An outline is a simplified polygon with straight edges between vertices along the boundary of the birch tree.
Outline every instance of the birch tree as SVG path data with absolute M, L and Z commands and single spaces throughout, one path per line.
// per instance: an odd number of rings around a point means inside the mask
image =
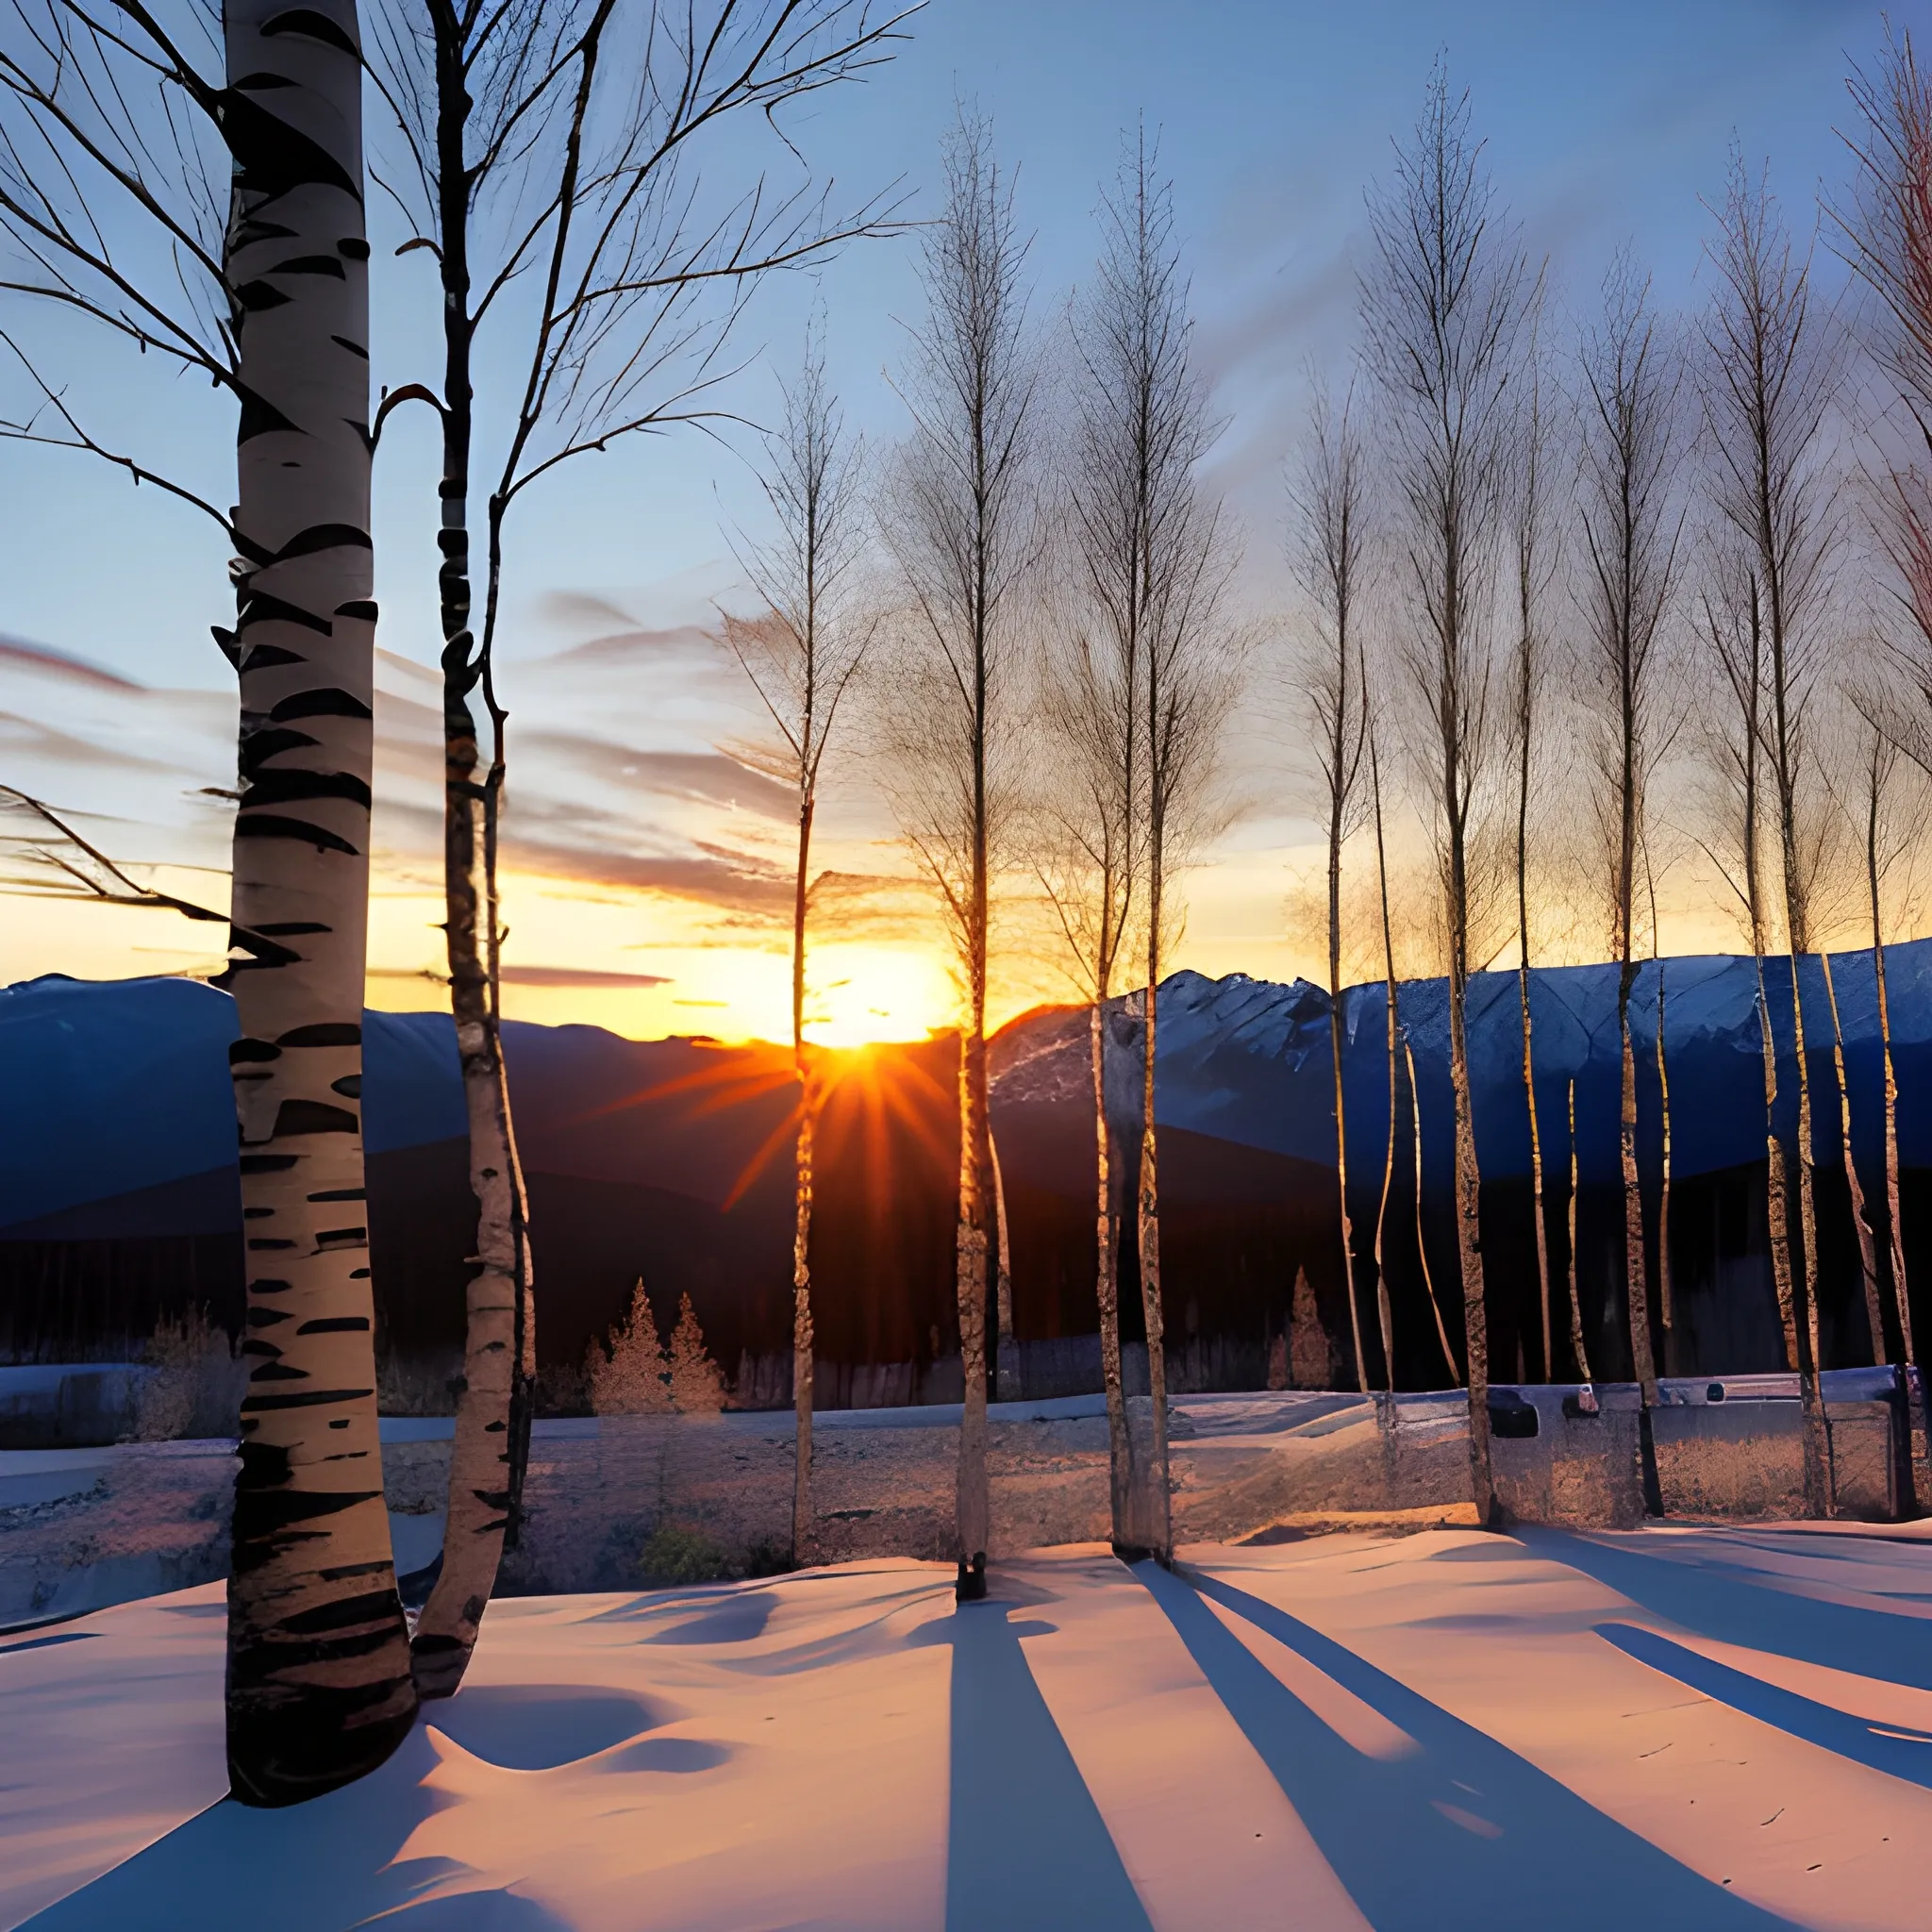
M 751 754 L 752 763 L 791 790 L 797 800 L 798 828 L 792 918 L 791 993 L 793 1058 L 800 1096 L 795 1150 L 793 1238 L 794 1560 L 805 1561 L 813 1539 L 811 1491 L 814 1352 L 809 1265 L 815 1135 L 822 1095 L 806 1041 L 810 858 L 821 769 L 844 698 L 874 635 L 851 606 L 855 572 L 861 557 L 859 445 L 845 436 L 841 412 L 826 378 L 823 334 L 808 338 L 803 372 L 785 393 L 782 425 L 765 439 L 766 467 L 759 480 L 777 532 L 767 544 L 742 552 L 741 562 L 763 608 L 753 619 L 725 618 L 725 637 L 778 735 L 774 755 Z
M 1366 456 L 1350 412 L 1351 395 L 1338 412 L 1324 394 L 1318 399 L 1301 473 L 1292 489 L 1291 558 L 1313 614 L 1313 632 L 1300 648 L 1297 680 L 1313 722 L 1312 751 L 1324 794 L 1326 824 L 1326 924 L 1331 1062 L 1341 1268 L 1358 1389 L 1369 1391 L 1356 1282 L 1356 1232 L 1349 1205 L 1341 1018 L 1341 886 L 1343 847 L 1362 820 L 1362 766 L 1367 728 L 1360 631 L 1366 542 Z
M 1214 438 L 1203 388 L 1191 365 L 1188 291 L 1174 228 L 1172 192 L 1141 131 L 1133 141 L 1101 208 L 1103 252 L 1078 347 L 1081 369 L 1074 536 L 1087 590 L 1122 679 L 1138 686 L 1139 776 L 1126 775 L 1128 810 L 1141 816 L 1136 844 L 1144 880 L 1145 985 L 1141 998 L 1141 1118 L 1138 1173 L 1137 1236 L 1150 1382 L 1150 1439 L 1145 1458 L 1134 1450 L 1131 1524 L 1116 1525 L 1115 1543 L 1169 1560 L 1172 1552 L 1156 1099 L 1158 984 L 1179 904 L 1171 884 L 1195 836 L 1227 698 L 1227 634 L 1221 610 L 1231 558 L 1221 508 L 1202 495 L 1195 471 Z
M 1607 860 L 1612 943 L 1619 968 L 1617 1011 L 1621 1066 L 1620 1134 L 1626 1307 L 1634 1372 L 1641 1396 L 1640 1438 L 1646 1509 L 1662 1514 L 1650 1414 L 1657 1402 L 1641 1185 L 1637 1154 L 1637 1084 L 1629 1009 L 1640 960 L 1635 949 L 1638 872 L 1646 853 L 1649 781 L 1671 735 L 1666 633 L 1675 594 L 1684 516 L 1674 488 L 1681 449 L 1676 425 L 1678 367 L 1649 303 L 1649 280 L 1625 254 L 1616 258 L 1605 281 L 1602 317 L 1587 333 L 1581 358 L 1583 402 L 1581 530 L 1589 565 L 1582 594 L 1595 704 L 1598 824 Z
M 1720 818 L 1730 850 L 1713 853 L 1737 899 L 1752 949 L 1763 1082 L 1767 1165 L 1767 1229 L 1787 1369 L 1800 1374 L 1807 1497 L 1823 1496 L 1825 1448 L 1816 1378 L 1808 1372 L 1800 1341 L 1799 1293 L 1790 1246 L 1790 1187 L 1786 1150 L 1773 1124 L 1777 1088 L 1775 1050 L 1765 984 L 1767 913 L 1761 874 L 1763 761 L 1766 695 L 1763 601 L 1759 580 L 1742 544 L 1722 541 L 1706 569 L 1707 582 L 1701 593 L 1702 628 L 1718 664 L 1721 715 L 1712 737 L 1720 781 Z
M 1074 628 L 1059 641 L 1047 664 L 1041 691 L 1051 778 L 1037 845 L 1036 870 L 1080 994 L 1089 1006 L 1089 1052 L 1095 1139 L 1095 1283 L 1103 1377 L 1108 1417 L 1110 1535 L 1124 1548 L 1135 1487 L 1122 1365 L 1118 1292 L 1119 1225 L 1111 1128 L 1107 1110 L 1108 1011 L 1123 964 L 1136 942 L 1139 814 L 1137 809 L 1141 744 L 1139 668 L 1114 627 Z
M 1550 422 L 1543 379 L 1541 284 L 1531 308 L 1529 347 L 1525 358 L 1526 395 L 1520 408 L 1516 447 L 1517 466 L 1513 539 L 1516 642 L 1509 678 L 1513 713 L 1511 730 L 1516 763 L 1515 877 L 1519 949 L 1518 986 L 1523 1047 L 1522 1074 L 1529 1136 L 1533 1225 L 1538 1281 L 1543 1380 L 1555 1380 L 1550 1265 L 1544 1183 L 1543 1141 L 1535 1086 L 1534 1029 L 1531 998 L 1532 942 L 1528 888 L 1531 810 L 1547 668 L 1542 609 L 1555 572 L 1557 546 L 1549 517 Z
M 697 12 L 650 6 L 632 18 L 610 0 L 427 0 L 390 17 L 377 70 L 401 139 L 404 165 L 393 190 L 416 228 L 400 252 L 424 251 L 435 264 L 444 341 L 441 384 L 408 383 L 386 396 L 376 421 L 413 400 L 434 408 L 442 429 L 437 548 L 443 690 L 446 945 L 478 1216 L 442 1572 L 418 1624 L 413 1648 L 419 1690 L 446 1696 L 460 1683 L 519 1507 L 535 1379 L 535 1312 L 527 1209 L 501 1047 L 497 853 L 506 775 L 506 712 L 493 675 L 508 513 L 522 495 L 563 465 L 628 438 L 725 413 L 715 393 L 728 332 L 757 280 L 883 225 L 876 205 L 839 222 L 808 186 L 774 197 L 762 180 L 722 206 L 703 196 L 699 170 L 723 130 L 861 73 L 886 57 L 904 13 L 877 16 L 858 0 L 718 0 Z M 472 493 L 476 458 L 478 345 L 491 328 L 506 341 L 501 439 L 483 519 L 486 551 L 481 632 L 473 628 Z M 479 694 L 490 724 L 487 760 L 475 706 Z
M 956 1277 L 964 1391 L 957 1497 L 958 1597 L 982 1598 L 990 1527 L 987 1451 L 989 1252 L 993 1218 L 985 1022 L 992 891 L 1011 813 L 1018 601 L 1037 547 L 1029 499 L 1037 370 L 1026 334 L 1025 252 L 1015 223 L 1011 183 L 995 162 L 990 123 L 962 116 L 943 146 L 943 206 L 923 239 L 922 280 L 929 312 L 913 333 L 906 396 L 915 427 L 894 477 L 886 532 L 908 590 L 912 618 L 894 692 L 901 749 L 893 799 L 908 838 L 943 902 L 964 987 L 959 1078 L 960 1149 Z
M 1455 1111 L 1454 1181 L 1464 1310 L 1473 1488 L 1479 1520 L 1487 1525 L 1496 1514 L 1490 1457 L 1488 1342 L 1479 1218 L 1480 1184 L 1471 1108 L 1465 1007 L 1471 962 L 1472 837 L 1497 736 L 1491 649 L 1499 530 L 1506 497 L 1512 390 L 1529 279 L 1519 240 L 1501 221 L 1479 143 L 1471 136 L 1467 97 L 1455 95 L 1439 59 L 1414 135 L 1398 150 L 1391 181 L 1369 199 L 1373 248 L 1361 292 L 1368 361 L 1383 399 L 1395 532 L 1408 574 L 1409 609 L 1397 645 L 1401 669 L 1420 706 L 1447 940 L 1451 1065 Z
M 1824 318 L 1813 310 L 1808 256 L 1799 256 L 1763 175 L 1754 180 L 1736 153 L 1710 257 L 1717 277 L 1707 319 L 1706 407 L 1715 503 L 1741 542 L 1755 581 L 1764 650 L 1763 777 L 1768 782 L 1793 1008 L 1798 1113 L 1798 1177 L 1809 1402 L 1819 1407 L 1818 1246 L 1807 1025 L 1797 961 L 1812 948 L 1811 891 L 1822 861 L 1816 769 L 1809 735 L 1816 675 L 1826 644 L 1821 622 L 1835 537 L 1823 435 L 1833 374 Z M 1824 1461 L 1807 1466 L 1807 1507 L 1824 1512 L 1835 1508 L 1826 1437 L 1820 1414 Z
M 23 37 L 0 60 L 0 216 L 27 262 L 15 291 L 93 322 L 173 369 L 201 375 L 236 405 L 236 505 L 227 513 L 96 439 L 52 387 L 21 435 L 92 452 L 208 513 L 233 544 L 234 624 L 214 633 L 240 679 L 241 719 L 227 974 L 240 1035 L 230 1051 L 240 1128 L 249 1382 L 242 1404 L 228 1600 L 227 1748 L 233 1794 L 249 1805 L 286 1805 L 348 1782 L 384 1760 L 411 1725 L 415 1707 L 380 1477 L 359 1092 L 368 884 L 374 638 L 368 419 L 368 308 L 358 25 L 352 0 L 328 0 L 296 14 L 245 1 L 226 8 L 219 31 L 191 16 L 179 37 L 142 5 L 122 5 L 104 23 L 58 1 L 13 10 Z

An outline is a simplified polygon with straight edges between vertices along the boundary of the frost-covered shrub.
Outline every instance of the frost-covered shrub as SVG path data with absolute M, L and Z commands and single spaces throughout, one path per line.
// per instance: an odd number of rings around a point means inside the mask
M 235 1358 L 226 1333 L 209 1322 L 205 1307 L 195 1307 L 177 1319 L 162 1318 L 146 1345 L 143 1356 L 150 1371 L 139 1390 L 133 1422 L 134 1438 L 145 1441 L 217 1437 L 234 1433 L 245 1379 L 245 1367 Z
M 639 1575 L 649 1588 L 665 1588 L 724 1580 L 732 1574 L 729 1555 L 722 1545 L 697 1527 L 668 1522 L 659 1525 L 646 1541 L 639 1557 Z

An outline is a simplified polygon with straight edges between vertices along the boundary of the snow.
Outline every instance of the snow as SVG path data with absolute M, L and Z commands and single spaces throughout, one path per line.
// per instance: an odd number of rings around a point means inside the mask
M 996 1564 L 991 1602 L 955 1610 L 945 1569 L 900 1558 L 680 1591 L 517 1599 L 491 1607 L 469 1682 L 371 1779 L 292 1811 L 255 1814 L 222 1800 L 220 1587 L 125 1606 L 0 1643 L 8 1724 L 0 1745 L 0 1924 L 320 1931 L 375 1923 L 403 1931 L 790 1927 L 1441 1927 L 1512 1924 L 1915 1927 L 1924 1924 L 1922 1851 L 1932 1818 L 1932 1548 L 1849 1531 L 1654 1528 L 1635 1533 L 1338 1535 L 1259 1548 L 1192 1545 L 1174 1576 L 1085 1545 L 1039 1551 Z

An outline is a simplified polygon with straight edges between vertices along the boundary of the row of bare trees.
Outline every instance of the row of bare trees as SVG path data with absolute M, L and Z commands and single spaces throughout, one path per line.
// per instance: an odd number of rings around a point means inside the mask
M 780 537 L 749 559 L 758 613 L 726 630 L 779 735 L 774 768 L 799 791 L 801 824 L 793 928 L 793 1028 L 800 1085 L 794 1256 L 795 1547 L 809 1546 L 811 1353 L 808 1250 L 816 1084 L 804 1042 L 809 824 L 830 724 L 850 681 L 863 672 L 879 768 L 906 841 L 942 911 L 960 981 L 959 1174 L 955 1276 L 964 1397 L 958 1492 L 958 1594 L 982 1595 L 991 1526 L 987 1467 L 989 1393 L 1016 1387 L 1002 1186 L 991 1129 L 986 1019 L 1001 883 L 1044 896 L 1069 970 L 1091 1003 L 1098 1307 L 1111 1449 L 1114 1541 L 1124 1551 L 1170 1553 L 1155 1075 L 1158 984 L 1181 919 L 1175 879 L 1207 822 L 1218 738 L 1234 697 L 1238 635 L 1224 609 L 1238 545 L 1200 471 L 1216 432 L 1196 369 L 1169 190 L 1144 135 L 1136 134 L 1099 209 L 1101 258 L 1054 345 L 1032 325 L 1026 243 L 988 122 L 965 112 L 942 147 L 942 199 L 921 242 L 925 314 L 910 330 L 898 389 L 911 431 L 885 465 L 868 525 L 882 569 L 860 594 L 855 453 L 842 447 L 817 346 L 769 450 L 765 484 Z M 1122 1208 L 1108 1107 L 1108 1011 L 1129 971 L 1145 974 L 1129 1017 L 1140 1053 L 1134 1226 L 1151 1388 L 1143 1411 L 1129 1414 L 1117 1306 Z M 1049 381 L 1049 363 L 1064 345 L 1065 382 Z
M 1471 971 L 1514 948 L 1519 979 L 1543 1374 L 1553 1372 L 1553 1297 L 1531 1007 L 1532 887 L 1574 909 L 1579 874 L 1603 916 L 1589 924 L 1618 966 L 1624 1290 L 1649 1507 L 1660 1507 L 1649 1414 L 1657 1398 L 1653 1302 L 1670 1336 L 1669 1165 L 1656 1225 L 1649 1226 L 1639 1172 L 1632 1002 L 1644 924 L 1656 950 L 1657 880 L 1676 858 L 1702 853 L 1757 960 L 1773 1273 L 1788 1362 L 1805 1393 L 1807 1497 L 1831 1507 L 1830 1454 L 1818 1377 L 1820 1253 L 1811 1108 L 1822 1100 L 1840 1114 L 1874 1362 L 1912 1357 L 1898 1208 L 1895 1090 L 1883 987 L 1884 875 L 1904 846 L 1885 829 L 1900 759 L 1932 774 L 1932 519 L 1918 443 L 1932 447 L 1932 93 L 1903 34 L 1852 84 L 1854 193 L 1823 222 L 1855 275 L 1849 294 L 1830 300 L 1765 178 L 1736 154 L 1713 218 L 1704 308 L 1684 321 L 1657 309 L 1647 275 L 1626 249 L 1613 260 L 1593 310 L 1559 344 L 1547 282 L 1495 194 L 1468 110 L 1439 62 L 1417 127 L 1371 201 L 1357 379 L 1343 406 L 1318 406 L 1291 491 L 1291 552 L 1306 596 L 1293 648 L 1326 844 L 1325 933 L 1336 1030 L 1337 1148 L 1345 1148 L 1340 1068 L 1343 855 L 1371 820 L 1387 934 L 1384 744 L 1395 747 L 1435 887 L 1427 950 L 1447 974 L 1454 1110 L 1453 1171 L 1474 1491 L 1486 1521 L 1495 1506 L 1488 1452 L 1486 1299 L 1465 1012 Z M 1886 1198 L 1869 1198 L 1852 1158 L 1836 992 L 1821 941 L 1828 887 L 1857 871 L 1870 914 L 1886 1065 Z M 1796 1147 L 1770 1124 L 1780 1093 L 1765 963 L 1779 940 L 1795 1019 Z M 1352 1217 L 1342 1159 L 1340 1228 L 1357 1381 L 1369 1386 L 1357 1281 L 1368 1246 Z M 1394 948 L 1387 944 L 1391 1162 L 1398 1069 Z M 1392 1360 L 1382 1253 L 1387 1183 L 1372 1247 L 1386 1363 Z M 1799 964 L 1819 957 L 1828 1012 L 1807 1009 Z M 1835 1092 L 1814 1094 L 1813 1055 L 1835 1055 Z M 1588 1379 L 1572 1245 L 1570 1329 Z M 1668 1090 L 1662 975 L 1658 975 L 1657 1076 Z M 1560 812 L 1542 797 L 1554 768 L 1567 774 Z
M 247 1269 L 246 1358 L 229 1603 L 228 1758 L 238 1797 L 283 1805 L 354 1778 L 389 1755 L 425 1698 L 458 1685 L 519 1510 L 536 1357 L 530 1242 L 500 1044 L 498 846 L 507 713 L 492 677 L 508 511 L 526 489 L 617 439 L 720 412 L 724 341 L 758 278 L 891 225 L 876 202 L 839 215 L 810 180 L 788 193 L 735 166 L 724 192 L 707 184 L 722 126 L 748 125 L 888 58 L 904 18 L 852 0 L 722 0 L 696 10 L 602 0 L 394 0 L 365 29 L 354 0 L 292 10 L 268 6 L 13 0 L 0 48 L 0 221 L 10 247 L 5 291 L 26 311 L 87 319 L 109 340 L 208 378 L 237 425 L 236 505 L 228 510 L 100 432 L 27 334 L 5 336 L 37 402 L 5 428 L 17 441 L 89 452 L 207 513 L 230 543 L 237 618 L 214 634 L 240 677 L 241 728 L 229 949 Z M 397 1598 L 382 1498 L 359 1099 L 373 741 L 372 461 L 387 415 L 408 400 L 430 406 L 442 425 L 437 549 L 444 700 L 447 944 L 479 1218 L 441 1573 L 412 1633 Z M 400 254 L 432 259 L 444 343 L 441 378 L 393 389 L 371 419 L 367 191 L 373 180 L 405 211 Z M 473 626 L 470 502 L 480 421 L 491 438 L 481 634 Z M 364 87 L 378 96 L 390 175 L 364 169 Z M 487 367 L 510 374 L 479 397 L 478 341 L 500 339 Z M 479 691 L 490 724 L 487 758 L 474 709 Z

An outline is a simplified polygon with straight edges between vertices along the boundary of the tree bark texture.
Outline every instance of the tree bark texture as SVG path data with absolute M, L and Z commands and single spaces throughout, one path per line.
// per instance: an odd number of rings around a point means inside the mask
M 1798 967 L 1799 954 L 1794 946 L 1789 959 L 1792 997 L 1797 1095 L 1799 1193 L 1803 1271 L 1806 1350 L 1800 1361 L 1801 1395 L 1809 1413 L 1815 1418 L 1821 1493 L 1818 1499 L 1824 1514 L 1836 1516 L 1835 1457 L 1820 1379 L 1822 1368 L 1818 1291 L 1819 1286 L 1814 1151 L 1807 1047 Z
M 1575 1121 L 1575 1088 L 1574 1079 L 1568 1083 L 1568 1120 L 1570 1157 L 1569 1194 L 1567 1203 L 1568 1278 L 1572 1346 L 1580 1381 L 1588 1389 L 1593 1380 L 1588 1356 L 1580 1301 L 1577 1263 L 1577 1209 L 1580 1173 Z
M 1656 1056 L 1660 1105 L 1661 1169 L 1657 1241 L 1657 1265 L 1660 1320 L 1664 1333 L 1665 1373 L 1672 1373 L 1674 1335 L 1670 1223 L 1672 1183 L 1671 1108 L 1665 1041 L 1666 1009 L 1665 966 L 1661 956 L 1655 959 L 1657 980 L 1657 1010 Z
M 1758 1005 L 1765 1089 L 1767 1149 L 1767 1217 L 1775 1293 L 1789 1366 L 1799 1374 L 1803 1425 L 1804 1480 L 1807 1513 L 1824 1514 L 1827 1456 L 1818 1385 L 1807 1369 L 1810 1358 L 1803 1341 L 1790 1245 L 1789 1184 L 1785 1148 L 1773 1124 L 1777 1091 L 1774 1045 L 1763 976 L 1762 949 L 1757 953 Z
M 994 1376 L 998 1399 L 1005 1401 L 1020 1400 L 1021 1389 L 1015 1342 L 1008 1215 L 1002 1170 L 996 1138 L 992 1133 L 989 1103 L 988 1147 L 992 1181 L 996 1239 L 995 1260 L 995 1299 L 997 1328 Z
M 1533 1027 L 1530 998 L 1530 974 L 1526 944 L 1519 973 L 1523 1047 L 1523 1076 L 1528 1123 L 1532 1186 L 1532 1206 L 1539 1286 L 1543 1376 L 1546 1383 L 1555 1379 L 1551 1304 L 1551 1285 L 1545 1209 L 1542 1151 L 1534 1080 Z
M 792 1551 L 795 1563 L 809 1561 L 816 1543 L 811 1491 L 815 1342 L 810 1292 L 809 1247 L 814 1194 L 814 1147 L 819 1094 L 804 1037 L 809 850 L 814 813 L 813 791 L 808 776 L 801 785 L 799 850 L 795 883 L 791 991 L 794 1065 L 799 1087 L 799 1119 L 795 1149 L 793 1268 L 793 1376 L 795 1440 Z
M 349 0 L 322 0 L 303 13 L 242 0 L 226 8 L 223 128 L 235 166 L 225 253 L 240 358 L 235 656 L 241 683 L 240 796 L 233 847 L 235 1078 L 246 1264 L 246 1359 L 228 1595 L 227 1753 L 233 1795 L 253 1806 L 289 1805 L 349 1782 L 386 1759 L 414 1720 L 406 1625 L 394 1582 L 377 1424 L 360 1094 L 373 736 L 374 624 L 368 426 L 368 296 L 358 15 Z
M 1834 1077 L 1839 1109 L 1842 1156 L 1859 1250 L 1867 1316 L 1874 1366 L 1883 1366 L 1889 1358 L 1884 1327 L 1874 1228 L 1853 1151 L 1851 1109 L 1844 1058 L 1842 1033 L 1828 953 L 1820 954 L 1832 1024 Z
M 1151 1413 L 1151 1444 L 1148 1468 L 1139 1487 L 1142 1517 L 1138 1542 L 1165 1563 L 1172 1560 L 1172 1538 L 1167 1401 L 1159 1240 L 1156 1091 L 1158 948 L 1150 947 L 1150 979 L 1145 991 L 1142 1076 L 1142 1128 L 1141 1141 L 1138 1227 L 1141 1290 L 1148 1357 Z M 1158 869 L 1151 888 L 1151 917 L 1157 931 L 1161 909 Z
M 1451 984 L 1452 1062 L 1455 1105 L 1457 1222 L 1461 1266 L 1470 1424 L 1470 1458 L 1473 1491 L 1479 1523 L 1486 1527 L 1495 1520 L 1497 1509 L 1491 1466 L 1488 1342 L 1479 1224 L 1479 1176 L 1474 1138 L 1466 1038 L 1463 989 Z
M 1641 1408 L 1639 1441 L 1640 1473 L 1647 1514 L 1662 1514 L 1650 1412 L 1656 1407 L 1658 1396 L 1651 1327 L 1641 1180 L 1636 1150 L 1637 1118 L 1635 1062 L 1629 1008 L 1636 969 L 1628 956 L 1628 924 L 1619 984 L 1619 1026 L 1621 1057 L 1620 1147 L 1624 1187 L 1626 1305 L 1635 1379 L 1639 1385 Z
M 1104 999 L 1096 999 L 1090 1014 L 1090 1039 L 1096 1141 L 1096 1285 L 1102 1362 L 1109 1437 L 1109 1482 L 1111 1539 L 1116 1547 L 1131 1545 L 1130 1515 L 1134 1485 L 1131 1439 L 1125 1409 L 1119 1325 L 1117 1224 L 1112 1194 L 1111 1150 L 1105 1085 L 1107 1022 Z
M 1427 1255 L 1423 1210 L 1423 1158 L 1424 1149 L 1420 1098 L 1412 1049 L 1405 1036 L 1404 1048 L 1408 1077 L 1414 1144 L 1415 1222 L 1418 1255 L 1424 1289 L 1453 1387 L 1462 1387 L 1463 1377 L 1449 1339 Z
M 513 1395 L 522 1355 L 534 1349 L 527 1309 L 520 1309 L 528 1264 L 522 1177 L 517 1167 L 494 993 L 495 903 L 492 858 L 494 797 L 482 759 L 472 699 L 483 673 L 474 632 L 469 498 L 472 455 L 473 392 L 465 128 L 471 104 L 462 69 L 462 36 L 451 26 L 436 35 L 441 258 L 445 350 L 438 580 L 444 738 L 444 877 L 446 957 L 469 1141 L 471 1188 L 478 1205 L 475 1250 L 468 1261 L 464 1373 L 457 1407 L 441 1571 L 418 1623 L 411 1651 L 419 1693 L 428 1699 L 453 1694 L 462 1678 L 494 1585 L 512 1507 Z

